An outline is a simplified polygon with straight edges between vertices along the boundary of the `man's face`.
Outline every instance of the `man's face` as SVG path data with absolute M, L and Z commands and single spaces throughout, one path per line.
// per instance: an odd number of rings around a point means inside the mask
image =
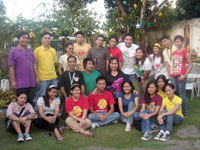
M 89 71 L 92 71 L 94 67 L 94 65 L 92 61 L 88 61 L 86 65 L 86 69 Z
M 84 42 L 84 36 L 80 34 L 77 34 L 75 41 L 76 39 L 76 43 L 81 44 Z
M 101 91 L 105 91 L 104 90 L 106 86 L 106 81 L 104 80 L 99 80 L 96 84 L 97 89 Z
M 126 48 L 127 47 L 131 47 L 133 40 L 131 36 L 126 36 L 124 40 Z
M 68 63 L 69 68 L 71 69 L 75 69 L 76 65 L 76 60 L 73 58 L 69 58 Z
M 24 36 L 20 36 L 18 40 L 19 44 L 20 45 L 24 47 L 26 47 L 28 44 L 29 40 L 29 36 L 27 35 L 22 35 Z
M 115 48 L 117 44 L 117 43 L 116 39 L 112 38 L 111 40 L 110 38 L 109 45 L 110 43 L 110 48 Z
M 162 39 L 162 41 L 161 41 L 163 46 L 166 48 L 170 46 L 170 40 L 168 39 Z
M 98 37 L 96 41 L 96 46 L 99 47 L 103 47 L 104 39 L 103 37 Z
M 45 45 L 50 45 L 51 41 L 51 36 L 48 34 L 47 34 L 43 36 L 42 39 L 42 43 Z

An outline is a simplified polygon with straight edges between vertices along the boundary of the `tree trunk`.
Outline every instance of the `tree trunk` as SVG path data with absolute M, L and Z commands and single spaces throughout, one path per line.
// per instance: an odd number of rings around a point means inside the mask
M 146 9 L 146 6 L 147 0 L 143 0 L 142 3 L 142 5 L 140 17 L 140 22 L 142 25 L 141 29 L 140 27 L 141 35 L 141 41 L 140 42 L 142 46 L 146 46 L 146 42 L 145 37 L 146 34 L 144 26 L 144 17 Z
M 117 5 L 118 5 L 120 10 L 122 14 L 122 16 L 127 16 L 127 15 L 122 5 L 121 0 L 117 0 Z

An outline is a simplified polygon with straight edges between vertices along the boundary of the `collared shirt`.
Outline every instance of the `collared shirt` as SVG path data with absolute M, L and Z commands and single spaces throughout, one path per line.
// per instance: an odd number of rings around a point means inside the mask
M 53 79 L 57 78 L 56 72 L 55 69 L 55 63 L 57 62 L 57 58 L 55 49 L 51 47 L 50 46 L 48 50 L 46 50 L 43 46 L 43 45 L 35 49 L 34 53 L 37 60 L 38 69 L 39 75 L 39 79 L 43 81 L 49 80 L 53 80 Z
M 35 111 L 33 109 L 32 105 L 28 103 L 27 103 L 22 106 L 20 106 L 16 103 L 18 102 L 13 102 L 9 104 L 7 110 L 7 114 L 6 112 L 7 117 L 12 114 L 15 113 L 19 114 L 24 106 L 25 108 L 22 113 L 21 116 L 23 116 L 25 112 L 29 111 L 31 113 L 35 113 Z
M 36 62 L 36 60 L 32 50 L 27 48 L 24 50 L 23 50 L 18 47 L 16 47 L 10 51 L 8 59 L 8 65 L 10 66 L 14 66 L 15 77 L 15 81 L 17 85 L 17 88 L 21 88 L 34 87 L 36 86 L 34 72 L 34 65 Z

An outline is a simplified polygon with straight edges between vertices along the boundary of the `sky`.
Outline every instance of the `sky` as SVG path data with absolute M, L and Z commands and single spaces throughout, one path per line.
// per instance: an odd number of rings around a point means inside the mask
M 43 3 L 50 4 L 46 6 L 50 9 L 52 6 L 54 2 L 54 0 L 3 0 L 4 4 L 6 8 L 6 12 L 8 17 L 13 20 L 15 20 L 18 15 L 21 13 L 24 18 L 30 19 L 39 15 L 39 13 L 44 12 L 44 10 L 42 6 L 38 4 Z M 105 12 L 106 12 L 104 5 L 104 0 L 98 0 L 98 1 L 93 3 L 93 4 L 88 5 L 87 8 L 90 10 L 98 10 L 98 15 L 102 15 L 105 16 Z

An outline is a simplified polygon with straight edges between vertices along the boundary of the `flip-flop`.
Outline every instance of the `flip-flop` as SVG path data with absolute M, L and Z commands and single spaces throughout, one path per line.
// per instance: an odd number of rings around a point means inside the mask
M 94 137 L 94 133 L 91 131 L 89 131 L 90 135 L 90 138 L 93 138 Z
M 60 137 L 56 137 L 59 142 L 65 141 L 64 140 L 64 139 L 61 135 Z

